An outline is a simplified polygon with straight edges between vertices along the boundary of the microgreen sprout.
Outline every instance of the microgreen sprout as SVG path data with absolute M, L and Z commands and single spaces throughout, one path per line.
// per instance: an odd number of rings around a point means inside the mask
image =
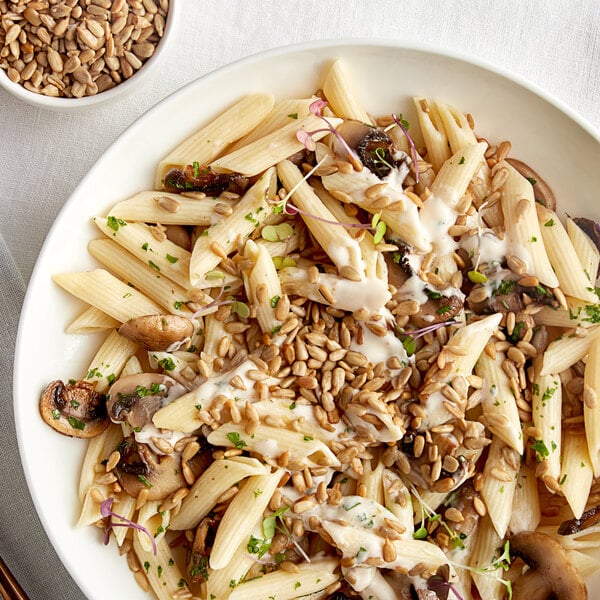
M 428 590 L 435 592 L 437 596 L 440 600 L 447 600 L 450 591 L 452 591 L 457 600 L 465 600 L 449 581 L 450 573 L 450 568 L 448 564 L 444 564 L 438 568 L 435 574 L 430 576 L 427 580 L 427 586 Z
M 348 160 L 356 170 L 362 170 L 362 164 L 360 159 L 353 149 L 349 145 L 337 130 L 322 114 L 323 109 L 329 103 L 320 99 L 316 99 L 309 107 L 310 112 L 315 116 L 319 118 L 326 124 L 326 128 L 319 129 L 309 132 L 305 130 L 299 130 L 296 135 L 298 141 L 302 143 L 308 151 L 314 151 L 316 147 L 316 142 L 312 136 L 317 133 L 328 132 L 334 134 L 347 151 Z
M 225 289 L 224 281 L 223 282 L 215 299 L 198 309 L 189 319 L 194 319 L 205 313 L 209 310 L 220 307 L 220 306 L 231 305 L 231 312 L 237 314 L 242 318 L 246 318 L 250 316 L 250 307 L 245 303 L 230 297 L 225 300 L 221 300 Z
M 105 529 L 104 544 L 106 545 L 109 543 L 110 533 L 113 528 L 118 526 L 127 527 L 141 531 L 147 535 L 151 542 L 153 550 L 153 554 L 157 556 L 157 547 L 154 538 L 148 529 L 143 526 L 136 523 L 127 518 L 112 511 L 111 507 L 114 501 L 114 497 L 109 497 L 107 500 L 103 501 L 100 507 L 100 512 L 103 517 L 108 519 L 108 521 Z M 114 522 L 113 518 L 118 519 L 123 522 Z
M 421 509 L 421 524 L 420 528 L 416 530 L 412 537 L 415 539 L 425 539 L 427 536 L 427 529 L 425 525 L 425 521 L 433 522 L 437 521 L 445 529 L 449 536 L 452 547 L 464 549 L 464 544 L 461 537 L 445 523 L 440 514 L 436 513 L 434 509 L 427 505 L 414 486 L 411 485 L 411 492 L 417 500 Z
M 302 183 L 308 180 L 310 177 L 330 156 L 326 155 L 282 198 L 275 201 L 268 200 L 269 204 L 274 205 L 273 214 L 284 214 L 290 216 L 294 216 L 300 214 L 309 218 L 328 224 L 350 228 L 369 230 L 374 232 L 374 240 L 375 244 L 379 244 L 383 240 L 388 227 L 385 222 L 381 220 L 381 212 L 374 215 L 370 224 L 364 223 L 356 223 L 342 222 L 325 218 L 303 210 L 292 204 L 289 200 Z M 277 241 L 269 238 L 280 235 L 279 230 L 273 229 L 267 229 L 266 236 L 261 234 L 264 238 L 270 241 Z
M 417 339 L 442 327 L 448 326 L 458 322 L 452 319 L 447 321 L 435 323 L 419 329 L 410 331 L 405 331 L 401 329 L 397 331 L 397 336 L 402 342 L 403 346 L 409 357 L 414 354 L 416 347 L 415 343 Z
M 392 118 L 396 124 L 401 130 L 405 136 L 408 142 L 411 149 L 411 154 L 413 161 L 414 165 L 415 177 L 415 182 L 418 183 L 419 181 L 418 156 L 414 142 L 412 138 L 408 132 L 408 122 L 402 118 L 402 113 L 399 117 L 392 113 Z
M 259 539 L 251 536 L 247 546 L 249 554 L 257 554 L 260 559 L 270 548 L 277 529 L 288 537 L 298 551 L 307 562 L 311 562 L 310 558 L 301 547 L 293 538 L 293 534 L 289 530 L 282 519 L 282 515 L 290 509 L 287 505 L 278 509 L 263 519 L 262 524 L 262 529 L 265 539 Z
M 499 569 L 501 569 L 505 572 L 509 570 L 511 565 L 510 545 L 510 541 L 506 540 L 504 544 L 501 548 L 502 552 L 499 557 L 494 560 L 488 565 L 484 567 L 472 567 L 464 565 L 454 565 L 457 567 L 462 568 L 471 572 L 492 576 L 503 585 L 507 588 L 508 596 L 508 600 L 512 600 L 512 583 L 510 580 L 506 580 L 499 576 L 493 575 L 493 573 Z

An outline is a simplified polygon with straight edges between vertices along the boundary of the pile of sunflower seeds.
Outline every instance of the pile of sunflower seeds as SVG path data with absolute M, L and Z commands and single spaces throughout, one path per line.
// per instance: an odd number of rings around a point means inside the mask
M 170 0 L 0 0 L 0 67 L 6 71 L 10 80 L 35 93 L 56 97 L 80 98 L 97 94 L 113 87 L 132 76 L 154 53 L 164 33 Z

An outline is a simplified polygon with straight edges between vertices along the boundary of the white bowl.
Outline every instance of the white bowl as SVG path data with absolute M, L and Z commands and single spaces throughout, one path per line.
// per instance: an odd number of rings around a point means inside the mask
M 88 598 L 95 600 L 118 598 L 146 600 L 150 597 L 138 588 L 126 563 L 113 545 L 103 548 L 100 530 L 93 527 L 75 528 L 78 513 L 77 480 L 85 445 L 55 433 L 39 417 L 37 403 L 40 392 L 50 380 L 70 378 L 84 372 L 101 340 L 97 336 L 65 335 L 65 326 L 82 308 L 82 304 L 62 291 L 51 280 L 52 273 L 90 269 L 97 266 L 85 250 L 90 239 L 100 236 L 90 217 L 104 213 L 118 201 L 152 186 L 156 164 L 178 143 L 244 94 L 262 91 L 274 93 L 277 98 L 308 96 L 322 85 L 323 70 L 336 57 L 346 61 L 363 103 L 373 115 L 402 110 L 409 120 L 416 118 L 409 99 L 415 95 L 437 98 L 473 114 L 479 131 L 493 143 L 506 139 L 513 141 L 512 155 L 530 163 L 554 190 L 562 212 L 599 219 L 600 213 L 596 197 L 600 184 L 600 136 L 573 112 L 532 85 L 480 61 L 437 50 L 385 41 L 351 41 L 315 42 L 271 51 L 236 62 L 187 85 L 145 114 L 112 145 L 89 172 L 63 208 L 47 238 L 30 281 L 22 312 L 15 356 L 14 389 L 16 428 L 26 477 L 39 516 L 62 561 Z M 600 574 L 590 580 L 590 598 L 600 598 Z
M 23 85 L 11 81 L 4 69 L 0 69 L 0 86 L 16 97 L 30 104 L 43 108 L 56 111 L 67 111 L 83 109 L 93 106 L 116 101 L 138 88 L 156 68 L 168 46 L 175 37 L 176 25 L 181 6 L 181 0 L 170 0 L 164 33 L 155 50 L 154 54 L 143 63 L 142 67 L 130 77 L 114 87 L 100 93 L 80 98 L 54 97 L 36 93 L 28 90 Z

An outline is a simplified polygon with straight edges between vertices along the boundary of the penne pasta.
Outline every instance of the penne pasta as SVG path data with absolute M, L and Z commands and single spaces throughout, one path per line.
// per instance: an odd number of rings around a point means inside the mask
M 356 120 L 364 123 L 371 124 L 372 120 L 362 105 L 352 85 L 348 74 L 342 61 L 335 60 L 327 72 L 323 85 L 323 92 L 331 108 L 336 115 L 343 118 Z
M 561 289 L 565 294 L 595 304 L 598 300 L 589 278 L 580 262 L 576 252 L 566 230 L 556 214 L 538 203 L 536 206 L 539 222 L 543 224 L 541 231 L 544 244 Z
M 269 170 L 244 194 L 230 216 L 225 220 L 206 230 L 206 234 L 197 238 L 191 256 L 189 266 L 189 278 L 191 285 L 196 285 L 226 257 L 236 246 L 239 241 L 244 241 L 271 214 L 272 210 L 268 203 L 269 190 L 273 190 L 275 174 L 274 170 Z
M 273 132 L 259 139 L 212 162 L 210 167 L 217 172 L 237 172 L 249 177 L 255 176 L 300 151 L 304 148 L 303 143 L 299 141 L 296 135 L 299 130 L 312 132 L 312 138 L 316 141 L 326 136 L 327 130 L 323 131 L 323 122 L 316 116 L 310 114 L 303 118 L 296 120 Z M 336 118 L 327 118 L 328 122 L 334 127 L 340 124 L 341 120 Z
M 57 274 L 53 276 L 53 280 L 64 289 L 76 297 L 101 310 L 120 322 L 124 322 L 135 317 L 162 313 L 161 307 L 138 291 L 124 283 L 106 271 L 101 269 L 86 272 Z
M 121 323 L 95 307 L 91 306 L 85 310 L 69 324 L 65 331 L 70 334 L 87 333 L 95 333 L 118 327 Z
M 274 100 L 270 94 L 255 94 L 244 97 L 210 123 L 202 128 L 170 152 L 158 165 L 155 178 L 155 187 L 158 191 L 163 188 L 163 181 L 166 174 L 173 168 L 183 168 L 196 162 L 203 166 L 213 160 L 230 144 L 248 133 L 262 121 L 273 108 Z
M 593 470 L 588 451 L 585 434 L 580 431 L 567 429 L 564 433 L 561 467 L 559 482 L 560 487 L 576 519 L 580 518 L 585 508 L 593 478 Z
M 114 217 L 128 222 L 159 223 L 163 225 L 188 225 L 208 227 L 223 219 L 223 215 L 233 208 L 234 202 L 228 199 L 208 196 L 202 199 L 190 198 L 178 194 L 161 191 L 149 190 L 141 192 L 130 198 L 122 201 L 112 207 L 109 212 Z
M 271 497 L 280 481 L 283 474 L 282 470 L 277 470 L 272 473 L 251 476 L 240 486 L 240 490 L 231 502 L 218 527 L 210 559 L 210 567 L 216 570 L 227 567 L 240 544 L 248 540 L 257 520 L 261 519 Z

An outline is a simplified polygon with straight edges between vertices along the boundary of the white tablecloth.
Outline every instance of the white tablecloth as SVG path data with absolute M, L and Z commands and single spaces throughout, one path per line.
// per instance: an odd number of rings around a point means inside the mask
M 163 58 L 161 67 L 139 92 L 115 104 L 75 114 L 52 113 L 26 105 L 0 89 L 0 365 L 3 376 L 0 395 L 0 554 L 11 567 L 32 599 L 67 600 L 83 597 L 52 550 L 33 508 L 21 469 L 14 430 L 10 379 L 18 317 L 26 283 L 48 230 L 65 200 L 98 157 L 125 128 L 155 103 L 193 79 L 241 57 L 273 47 L 317 39 L 348 38 L 388 38 L 458 51 L 486 60 L 524 76 L 562 100 L 600 129 L 600 4 L 599 0 L 290 0 L 180 0 L 186 13 L 178 28 L 177 39 Z

